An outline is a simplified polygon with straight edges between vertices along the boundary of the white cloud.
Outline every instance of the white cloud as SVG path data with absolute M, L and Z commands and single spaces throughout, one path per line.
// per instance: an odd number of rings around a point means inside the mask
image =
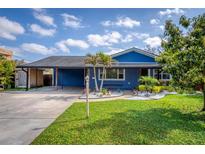
M 105 20 L 107 21 L 102 21 L 101 24 L 106 27 L 114 25 L 115 23 L 109 20 Z
M 57 51 L 56 48 L 49 48 L 43 45 L 35 43 L 24 43 L 21 45 L 21 49 L 28 52 L 35 53 L 43 55 L 49 55 L 53 54 Z
M 40 13 L 45 12 L 45 9 L 39 8 L 38 8 L 33 8 L 33 10 L 37 12 L 42 12 Z
M 16 40 L 16 35 L 23 34 L 25 31 L 22 25 L 14 21 L 12 21 L 8 19 L 5 17 L 0 17 L 0 37 L 10 40 Z
M 154 37 L 150 37 L 148 38 L 143 41 L 144 43 L 152 48 L 155 48 L 161 46 L 161 38 L 156 36 Z
M 56 43 L 56 45 L 60 50 L 64 52 L 68 52 L 70 51 L 69 47 L 77 47 L 82 49 L 86 49 L 89 48 L 89 44 L 82 40 L 66 39 L 68 40 L 63 40 Z
M 55 23 L 54 22 L 54 18 L 50 16 L 46 15 L 43 13 L 42 12 L 38 13 L 35 12 L 34 15 L 35 18 L 44 24 L 45 24 L 49 26 L 57 27 Z
M 88 42 L 93 46 L 109 46 L 116 43 L 119 43 L 122 38 L 122 36 L 119 32 L 115 31 L 113 31 L 104 35 L 94 34 L 89 34 L 87 38 L 88 38 Z
M 90 48 L 89 47 L 89 43 L 88 45 L 85 41 L 81 40 L 67 39 L 66 41 L 66 45 L 70 46 L 77 47 L 84 49 Z
M 145 39 L 149 37 L 150 35 L 147 33 L 135 33 L 135 37 L 139 39 Z
M 155 25 L 159 24 L 161 22 L 157 19 L 151 19 L 150 22 L 150 24 Z
M 172 14 L 179 15 L 179 14 L 183 14 L 186 12 L 182 9 L 176 8 L 174 9 L 167 9 L 164 11 L 159 11 L 159 14 L 162 16 L 166 16 L 166 15 L 170 17 Z
M 55 44 L 57 48 L 59 48 L 61 51 L 66 52 L 70 52 L 70 50 L 67 46 L 64 40 L 62 41 L 60 41 Z
M 160 25 L 159 27 L 163 32 L 165 28 L 164 25 Z
M 128 17 L 118 17 L 116 21 L 112 21 L 108 20 L 107 21 L 103 21 L 101 24 L 106 27 L 111 26 L 117 26 L 121 27 L 132 28 L 138 26 L 142 25 L 141 24 L 141 22 L 130 18 Z
M 78 29 L 76 28 L 83 28 L 83 26 L 81 24 L 81 19 L 80 19 L 77 17 L 76 16 L 65 13 L 60 15 L 62 16 L 64 21 L 63 24 L 68 27 L 74 28 Z
M 134 39 L 138 39 L 143 40 L 149 37 L 150 37 L 150 35 L 146 33 L 138 33 L 135 32 L 128 34 L 125 36 L 126 37 L 122 39 L 122 42 L 130 42 L 134 40 Z
M 134 35 L 130 34 L 128 34 L 125 36 L 126 37 L 122 39 L 122 42 L 128 43 L 126 42 L 132 42 L 134 38 Z
M 120 33 L 116 31 L 111 31 L 113 32 L 107 32 L 107 33 L 103 35 L 97 34 L 92 34 L 88 35 L 88 41 L 91 45 L 96 47 L 101 46 L 110 46 L 114 44 L 120 43 L 124 43 L 131 42 L 137 39 L 142 40 L 146 39 L 151 36 L 147 33 L 143 33 L 131 32 L 127 33 L 124 37 Z
M 105 53 L 109 55 L 115 54 L 119 52 L 123 51 L 123 49 L 119 48 L 108 47 L 108 49 L 109 51 Z
M 54 29 L 45 29 L 41 27 L 41 26 L 36 24 L 32 24 L 30 27 L 32 32 L 34 32 L 40 34 L 42 36 L 53 36 L 55 34 L 56 30 Z
M 92 45 L 97 47 L 98 46 L 107 46 L 111 44 L 106 41 L 108 39 L 107 36 L 107 35 L 92 34 L 89 34 L 88 37 L 88 42 Z

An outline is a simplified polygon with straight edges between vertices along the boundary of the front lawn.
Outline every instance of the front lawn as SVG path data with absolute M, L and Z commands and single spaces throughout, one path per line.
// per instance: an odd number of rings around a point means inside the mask
M 146 101 L 118 100 L 103 102 L 94 102 L 90 104 L 90 110 L 91 114 L 89 119 L 85 119 L 85 103 L 75 103 L 69 108 L 52 124 L 34 140 L 32 144 L 205 144 L 205 113 L 198 112 L 202 107 L 202 96 L 169 95 L 160 100 Z

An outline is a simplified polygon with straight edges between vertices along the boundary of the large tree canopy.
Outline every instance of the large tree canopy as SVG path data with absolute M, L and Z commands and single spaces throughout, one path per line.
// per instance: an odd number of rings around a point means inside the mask
M 14 76 L 15 66 L 15 62 L 11 60 L 8 60 L 1 56 L 0 57 L 0 84 L 2 85 L 6 88 L 7 88 L 11 85 L 13 76 Z
M 174 85 L 183 89 L 191 88 L 193 89 L 197 86 L 201 84 L 204 95 L 205 95 L 205 14 L 196 17 L 190 18 L 183 16 L 182 15 L 179 21 L 179 27 L 170 20 L 166 21 L 165 28 L 164 37 L 162 43 L 163 52 L 159 56 L 156 60 L 162 64 L 164 70 L 172 75 L 172 81 Z M 203 111 L 205 111 L 205 96 L 204 97 L 204 104 Z

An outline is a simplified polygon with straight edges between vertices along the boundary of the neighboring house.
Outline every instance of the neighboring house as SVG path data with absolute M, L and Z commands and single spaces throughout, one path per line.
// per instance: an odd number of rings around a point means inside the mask
M 16 68 L 15 71 L 15 87 L 19 87 L 22 88 L 26 87 L 26 79 L 27 75 L 26 77 L 26 72 L 24 71 L 20 68 Z M 20 60 L 16 60 L 16 65 L 19 66 L 17 65 L 21 65 L 25 64 L 24 60 L 18 61 Z
M 44 74 L 43 76 L 44 69 L 40 69 L 39 67 L 39 69 L 35 68 L 36 69 L 30 69 L 29 73 L 29 77 L 28 79 L 30 83 L 30 85 L 29 83 L 30 88 L 35 87 L 40 87 L 44 85 L 43 83 L 45 82 L 43 82 Z M 25 88 L 27 85 L 27 70 L 23 69 L 24 68 L 19 68 L 17 67 L 15 70 L 15 87 Z M 21 61 L 17 60 L 16 59 L 16 64 L 17 66 L 20 65 L 24 65 L 26 64 L 22 59 Z
M 0 48 L 0 55 L 4 57 L 9 60 L 11 60 L 13 55 L 13 52 L 6 49 Z
M 127 89 L 133 89 L 139 84 L 139 80 L 140 76 L 152 76 L 159 79 L 164 80 L 170 80 L 170 75 L 160 71 L 161 67 L 155 60 L 156 55 L 140 49 L 134 48 L 129 49 L 112 55 L 112 58 L 116 60 L 116 62 L 113 62 L 112 67 L 106 70 L 106 77 L 104 83 L 104 87 L 108 88 Z M 52 84 L 54 86 L 58 86 L 65 87 L 63 86 L 78 87 L 85 87 L 85 77 L 88 72 L 90 79 L 90 88 L 94 90 L 94 81 L 93 68 L 89 65 L 85 65 L 84 61 L 86 56 L 52 56 L 44 59 L 42 59 L 28 64 L 17 66 L 23 68 L 27 68 L 28 72 L 27 74 L 29 80 L 29 72 L 34 69 L 40 69 L 40 68 L 44 69 L 48 68 L 53 69 Z M 97 70 L 97 82 L 100 84 L 102 73 L 102 67 L 98 65 Z M 31 83 L 28 79 L 28 86 L 29 88 Z

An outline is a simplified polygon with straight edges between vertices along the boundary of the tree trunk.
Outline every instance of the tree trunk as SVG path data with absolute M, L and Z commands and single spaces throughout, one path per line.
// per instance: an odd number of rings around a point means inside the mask
M 99 91 L 97 82 L 96 73 L 96 67 L 94 65 L 93 70 L 94 68 L 93 72 L 94 70 L 94 74 L 95 86 L 96 92 L 98 92 Z
M 202 111 L 205 111 L 205 82 L 203 85 L 203 106 Z
M 88 119 L 90 113 L 89 104 L 89 76 L 86 76 L 86 115 Z
M 103 85 L 105 74 L 105 67 L 103 67 L 103 72 L 101 81 L 100 90 L 101 91 L 102 91 Z

